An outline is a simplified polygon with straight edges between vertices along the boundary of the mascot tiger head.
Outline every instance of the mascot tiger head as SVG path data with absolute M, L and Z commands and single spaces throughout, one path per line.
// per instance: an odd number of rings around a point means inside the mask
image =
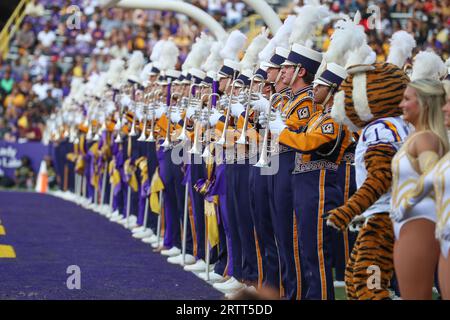
M 404 71 L 393 64 L 387 63 L 375 63 L 355 65 L 347 68 L 348 76 L 342 83 L 339 91 L 334 98 L 334 104 L 331 113 L 332 117 L 338 122 L 346 125 L 351 130 L 356 132 L 363 128 L 368 124 L 380 118 L 401 116 L 402 112 L 399 105 L 403 98 L 403 94 L 409 82 L 409 78 Z

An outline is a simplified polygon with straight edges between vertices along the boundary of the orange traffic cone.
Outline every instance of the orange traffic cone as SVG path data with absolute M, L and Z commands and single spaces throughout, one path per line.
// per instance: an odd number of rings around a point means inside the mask
M 45 193 L 47 192 L 48 188 L 48 174 L 47 169 L 46 162 L 43 160 L 40 165 L 36 186 L 36 192 Z

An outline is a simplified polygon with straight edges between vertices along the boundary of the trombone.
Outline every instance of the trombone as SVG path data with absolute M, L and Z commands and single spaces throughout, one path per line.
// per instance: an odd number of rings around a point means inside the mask
M 223 145 L 226 143 L 226 136 L 229 124 L 230 119 L 231 107 L 232 101 L 234 97 L 234 91 L 236 83 L 240 83 L 244 88 L 244 83 L 241 79 L 237 79 L 233 81 L 231 90 L 230 97 L 227 108 L 225 122 L 224 127 L 221 138 L 217 141 L 216 140 L 216 144 Z
M 269 128 L 268 123 L 267 123 L 264 134 L 263 143 L 261 150 L 261 154 L 259 159 L 257 163 L 253 166 L 262 168 L 264 167 L 268 167 L 269 165 L 269 157 L 268 152 L 269 154 L 268 145 Z M 269 109 L 267 115 L 267 120 L 270 121 L 271 117 L 272 107 L 274 99 L 279 96 L 279 97 L 283 98 L 283 95 L 279 93 L 275 93 L 271 95 L 269 102 Z

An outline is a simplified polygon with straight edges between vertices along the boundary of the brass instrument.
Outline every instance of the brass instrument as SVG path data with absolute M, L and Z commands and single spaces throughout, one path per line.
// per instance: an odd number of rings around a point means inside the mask
M 199 109 L 195 117 L 194 124 L 194 142 L 192 147 L 188 152 L 192 154 L 201 154 L 202 152 L 202 144 L 201 137 L 202 133 L 201 122 L 202 107 L 203 101 L 205 97 L 208 97 L 208 105 L 210 102 L 209 94 L 203 94 L 200 99 L 201 101 L 199 105 Z M 200 133 L 198 133 L 198 132 L 200 128 Z M 200 122 L 200 127 L 199 125 Z
M 147 139 L 146 138 L 146 142 L 155 142 L 156 140 L 154 134 L 155 120 L 156 122 L 155 115 L 155 110 L 157 105 L 157 101 L 160 97 L 162 93 L 162 89 L 159 89 L 154 91 L 150 94 L 152 98 L 150 105 L 150 110 L 152 114 L 152 116 L 150 128 L 150 133 Z
M 136 110 L 134 110 L 133 115 L 131 129 L 129 133 L 129 136 L 133 137 L 137 135 L 136 130 L 136 123 L 135 116 Z M 136 96 L 135 98 L 136 92 L 136 88 L 137 84 L 132 84 L 132 100 L 134 104 L 135 107 L 137 107 L 136 100 Z
M 268 143 L 268 138 L 270 130 L 269 129 L 268 122 L 267 125 L 265 129 L 262 148 L 261 149 L 261 154 L 258 162 L 253 166 L 262 168 L 263 167 L 267 167 L 269 166 Z M 273 102 L 275 97 L 280 96 L 282 99 L 282 94 L 278 93 L 275 93 L 271 95 L 269 102 L 269 108 L 267 116 L 268 121 L 270 121 L 271 117 L 272 108 Z
M 202 155 L 203 158 L 208 158 L 213 155 L 210 153 L 208 146 L 211 142 L 212 138 L 211 129 L 211 125 L 209 121 L 209 116 L 211 115 L 212 105 L 212 99 L 215 95 L 215 98 L 216 96 L 218 101 L 220 99 L 220 95 L 217 93 L 211 93 L 208 98 L 208 102 L 207 109 L 206 117 L 207 125 L 205 133 L 206 134 L 205 141 L 205 147 L 204 151 Z
M 228 103 L 224 127 L 221 138 L 217 141 L 216 140 L 216 144 L 223 145 L 225 145 L 226 141 L 226 136 L 230 120 L 231 106 L 234 94 L 233 94 L 236 83 L 240 83 L 244 88 L 244 83 L 241 79 L 237 79 L 233 81 L 230 95 L 230 99 Z
M 171 126 L 171 121 L 170 119 L 172 111 L 172 101 L 174 96 L 180 96 L 180 94 L 176 92 L 173 92 L 170 97 L 169 104 L 166 115 L 168 119 L 167 120 L 168 122 L 166 130 L 166 136 L 165 140 L 161 146 L 165 148 L 166 150 L 171 148 L 173 147 L 173 143 L 171 140 L 171 134 L 170 130 Z
M 114 129 L 117 131 L 117 135 L 114 141 L 116 143 L 121 143 L 122 141 L 121 133 L 123 118 L 124 107 L 120 102 L 119 105 L 119 116 Z M 130 92 L 131 87 L 129 84 L 125 84 L 121 89 L 124 93 L 122 94 L 129 94 Z
M 182 141 L 186 141 L 188 140 L 187 131 L 187 119 L 186 114 L 184 118 L 182 130 L 180 134 L 177 138 L 177 140 Z M 199 85 L 194 83 L 195 84 L 191 84 L 190 88 L 188 101 L 186 111 L 187 109 L 187 108 L 191 106 L 193 98 L 196 98 L 191 96 L 194 88 L 199 87 Z
M 252 91 L 255 78 L 259 78 L 262 80 L 264 79 L 258 74 L 251 76 L 250 90 L 249 88 L 248 100 L 245 111 L 245 117 L 243 126 L 241 134 L 239 138 L 236 142 L 238 144 L 247 144 L 247 138 L 246 140 L 249 119 L 250 109 L 250 102 L 252 101 L 253 95 Z M 262 93 L 264 87 L 264 83 L 260 83 L 258 87 L 258 92 L 256 93 Z

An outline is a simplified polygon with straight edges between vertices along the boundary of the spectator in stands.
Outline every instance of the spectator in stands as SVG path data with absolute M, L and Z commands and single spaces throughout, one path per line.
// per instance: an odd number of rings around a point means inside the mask
M 31 49 L 34 45 L 36 40 L 36 37 L 34 31 L 32 30 L 32 26 L 29 22 L 25 22 L 22 27 L 17 33 L 16 38 L 15 45 L 18 46 L 21 51 L 22 54 L 27 50 Z
M 44 15 L 45 13 L 45 9 L 42 3 L 41 4 L 39 0 L 31 0 L 27 5 L 25 9 L 25 14 L 31 16 L 36 17 L 40 17 Z
M 6 97 L 4 101 L 5 113 L 5 118 L 8 119 L 15 119 L 21 114 L 24 107 L 26 103 L 26 98 L 24 94 L 18 89 L 18 86 L 14 86 L 10 94 Z
M 57 187 L 57 177 L 56 172 L 54 168 L 52 160 L 50 156 L 45 156 L 44 160 L 45 160 L 47 168 L 48 181 L 48 185 L 50 189 L 53 189 Z
M 100 23 L 97 22 L 95 28 L 94 28 L 91 33 L 93 41 L 98 41 L 104 39 L 105 32 L 104 32 L 102 28 L 101 30 Z
M 26 69 L 26 65 L 23 65 L 20 58 L 18 58 L 12 63 L 11 68 L 12 74 L 15 81 L 18 82 L 21 80 L 23 73 L 25 73 Z
M 1 89 L 4 93 L 9 94 L 12 90 L 15 82 L 14 80 L 11 76 L 11 71 L 9 70 L 7 70 L 0 81 L 0 91 Z
M 238 23 L 242 20 L 243 16 L 243 11 L 245 7 L 245 4 L 241 2 L 237 1 L 231 1 L 226 3 L 225 7 L 226 15 L 226 23 L 228 27 L 230 27 Z
M 52 95 L 52 88 L 48 88 L 47 90 L 47 94 L 46 98 L 42 100 L 42 104 L 44 108 L 46 116 L 47 115 L 48 115 L 55 110 L 56 106 L 58 102 Z
M 27 157 L 25 156 L 21 158 L 21 166 L 15 170 L 15 183 L 16 187 L 21 188 L 32 189 L 34 185 L 35 175 L 33 170 L 31 166 L 31 160 Z
M 49 84 L 45 82 L 43 77 L 41 76 L 40 75 L 37 79 L 38 82 L 33 85 L 32 89 L 34 93 L 38 96 L 39 100 L 44 100 L 47 96 L 47 91 L 49 88 Z
M 41 45 L 43 52 L 48 54 L 53 44 L 56 39 L 56 35 L 54 31 L 51 30 L 51 23 L 47 23 L 44 29 L 45 30 L 40 31 L 38 35 L 38 40 Z
M 5 135 L 9 130 L 10 129 L 6 126 L 6 122 L 4 118 L 2 117 L 0 117 L 0 140 L 3 140 Z

